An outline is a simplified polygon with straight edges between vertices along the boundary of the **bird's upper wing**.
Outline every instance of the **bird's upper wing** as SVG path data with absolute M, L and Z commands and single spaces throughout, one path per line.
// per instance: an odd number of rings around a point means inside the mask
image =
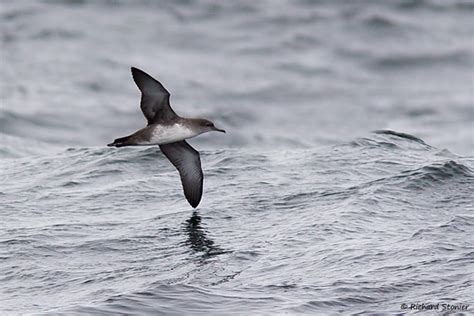
M 196 208 L 201 200 L 203 188 L 203 175 L 201 165 L 199 152 L 192 148 L 185 140 L 168 144 L 160 145 L 161 150 L 174 166 L 178 169 L 180 176 L 185 196 L 188 201 L 193 208 Z
M 133 78 L 142 94 L 140 107 L 148 122 L 148 125 L 162 121 L 168 121 L 178 117 L 171 107 L 169 102 L 170 94 L 161 83 L 140 69 L 133 67 L 131 69 Z

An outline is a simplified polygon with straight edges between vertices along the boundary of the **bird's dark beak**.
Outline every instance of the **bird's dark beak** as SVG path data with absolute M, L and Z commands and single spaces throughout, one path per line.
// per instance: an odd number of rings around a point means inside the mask
M 222 129 L 217 129 L 219 128 L 214 127 L 214 130 L 219 132 L 226 133 L 226 131 Z

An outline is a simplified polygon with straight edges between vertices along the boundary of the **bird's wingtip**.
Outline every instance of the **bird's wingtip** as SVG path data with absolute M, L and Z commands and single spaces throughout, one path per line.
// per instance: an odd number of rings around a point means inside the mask
M 132 74 L 133 75 L 134 75 L 141 70 L 133 66 L 132 65 L 130 69 Z

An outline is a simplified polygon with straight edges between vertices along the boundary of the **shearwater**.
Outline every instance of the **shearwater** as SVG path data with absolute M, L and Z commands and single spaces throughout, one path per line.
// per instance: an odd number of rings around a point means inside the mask
M 212 122 L 206 119 L 198 118 L 184 118 L 177 115 L 170 106 L 170 94 L 161 83 L 143 71 L 134 67 L 131 68 L 133 78 L 142 94 L 140 107 L 148 122 L 147 126 L 128 136 L 116 139 L 109 146 L 121 147 L 126 146 L 143 146 L 158 145 L 164 154 L 179 172 L 185 196 L 190 205 L 195 209 L 200 202 L 203 190 L 203 174 L 201 165 L 199 152 L 189 145 L 185 140 L 206 132 L 213 131 L 225 132 L 224 130 L 216 128 Z

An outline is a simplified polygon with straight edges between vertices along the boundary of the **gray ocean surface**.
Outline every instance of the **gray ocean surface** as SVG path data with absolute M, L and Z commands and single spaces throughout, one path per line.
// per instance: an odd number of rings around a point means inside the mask
M 474 1 L 219 1 L 197 0 L 165 1 L 86 0 L 56 1 L 0 1 L 0 315 L 38 314 L 45 315 L 210 315 L 338 314 L 403 313 L 402 304 L 428 303 L 471 304 L 467 313 L 474 311 L 474 70 Z M 189 141 L 200 153 L 205 176 L 203 200 L 195 211 L 184 200 L 178 173 L 156 147 L 109 148 L 104 145 L 145 125 L 139 106 L 140 94 L 131 77 L 130 66 L 140 67 L 161 81 L 171 93 L 171 103 L 178 115 L 211 119 L 228 134 L 206 133 Z

